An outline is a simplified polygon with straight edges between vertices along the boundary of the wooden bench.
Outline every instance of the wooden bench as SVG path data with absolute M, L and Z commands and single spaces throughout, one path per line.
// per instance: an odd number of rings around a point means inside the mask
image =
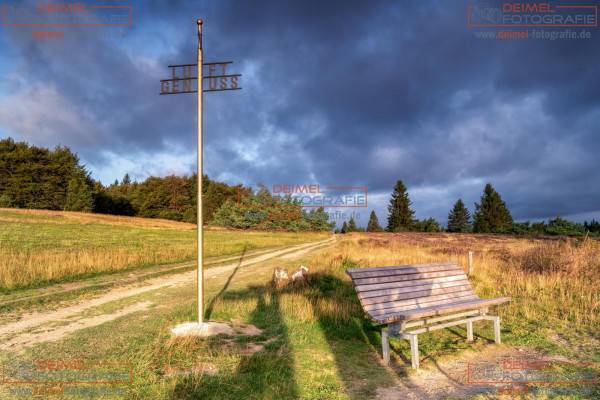
M 412 368 L 419 368 L 418 334 L 466 323 L 467 341 L 473 341 L 473 322 L 480 320 L 493 320 L 495 342 L 500 344 L 500 317 L 488 314 L 489 307 L 509 301 L 509 297 L 486 299 L 479 298 L 474 292 L 463 270 L 455 263 L 436 263 L 385 267 L 348 269 L 346 272 L 350 275 L 363 308 L 373 322 L 379 325 L 386 325 L 382 330 L 382 350 L 384 362 L 389 364 L 389 336 L 396 336 L 410 341 L 411 350 Z

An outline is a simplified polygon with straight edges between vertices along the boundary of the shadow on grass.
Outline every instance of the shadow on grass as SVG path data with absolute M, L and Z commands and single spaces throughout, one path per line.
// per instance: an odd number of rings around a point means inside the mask
M 287 329 L 282 317 L 279 294 L 264 286 L 252 286 L 245 290 L 225 292 L 233 274 L 218 295 L 225 301 L 256 301 L 256 307 L 250 314 L 248 322 L 264 330 L 257 338 L 242 337 L 235 340 L 221 340 L 216 342 L 212 352 L 227 360 L 225 364 L 238 363 L 233 369 L 228 370 L 227 365 L 216 375 L 192 375 L 185 377 L 178 382 L 173 393 L 173 399 L 295 399 L 299 398 L 295 377 L 293 353 L 289 342 Z M 249 341 L 261 342 L 262 338 L 264 350 L 245 355 L 243 353 L 245 344 Z
M 410 366 L 410 361 L 399 352 L 394 354 L 404 361 L 404 365 L 393 363 L 392 367 L 383 366 L 381 359 L 381 329 L 366 319 L 359 303 L 352 283 L 332 274 L 313 273 L 306 285 L 291 285 L 282 289 L 274 289 L 271 284 L 250 287 L 240 290 L 230 290 L 229 286 L 237 271 L 237 267 L 207 308 L 206 317 L 222 312 L 241 317 L 264 331 L 255 337 L 241 337 L 234 340 L 216 339 L 208 351 L 216 355 L 219 362 L 236 366 L 222 369 L 215 375 L 191 375 L 178 379 L 172 398 L 181 399 L 296 399 L 309 392 L 317 398 L 344 397 L 343 393 L 351 399 L 362 399 L 376 395 L 377 388 L 394 386 L 399 376 L 406 375 L 405 365 Z M 307 329 L 306 333 L 294 331 L 294 337 L 302 339 L 302 335 L 313 335 L 307 342 L 311 351 L 305 354 L 303 349 L 294 351 L 288 326 L 291 322 L 295 329 Z M 307 300 L 313 316 L 303 319 L 295 311 L 294 304 L 287 302 L 299 295 Z M 244 356 L 244 347 L 247 342 L 262 343 L 265 349 Z M 309 381 L 303 381 L 300 390 L 294 359 L 303 369 L 301 376 L 313 376 Z M 245 308 L 249 303 L 256 303 L 249 315 L 231 308 L 243 303 Z M 424 398 L 428 397 L 415 382 L 412 386 L 409 379 L 408 384 L 415 395 Z M 333 357 L 334 366 L 326 365 L 330 353 Z M 325 343 L 319 342 L 322 335 L 315 335 L 312 330 L 322 333 Z M 328 380 L 331 376 L 340 383 L 334 384 Z M 319 365 L 322 356 L 325 364 Z M 220 306 L 215 310 L 218 298 Z
M 245 254 L 247 250 L 247 245 L 244 245 L 242 252 L 239 259 L 238 263 L 219 292 L 212 298 L 209 304 L 206 308 L 204 316 L 205 320 L 209 320 L 214 308 L 216 301 L 220 299 L 227 290 L 230 284 L 240 267 L 244 259 Z
M 311 303 L 315 315 L 322 331 L 334 356 L 337 369 L 343 382 L 346 394 L 353 399 L 361 399 L 375 395 L 377 388 L 395 385 L 398 377 L 406 375 L 406 369 L 392 361 L 391 366 L 387 367 L 382 364 L 381 335 L 381 327 L 373 325 L 370 321 L 365 318 L 352 283 L 330 274 L 316 274 L 311 276 L 306 295 Z M 351 311 L 336 315 L 324 307 L 323 299 L 334 299 L 338 302 L 347 304 Z M 411 385 L 412 391 L 417 398 L 427 398 L 427 394 L 415 385 Z M 399 352 L 395 353 L 406 365 L 410 366 L 410 360 Z

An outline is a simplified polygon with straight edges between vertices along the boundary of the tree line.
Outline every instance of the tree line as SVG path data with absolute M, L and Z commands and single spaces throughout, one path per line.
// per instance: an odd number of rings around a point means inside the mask
M 187 176 L 150 177 L 141 182 L 132 181 L 128 173 L 119 181 L 106 186 L 92 178 L 76 154 L 67 147 L 57 146 L 52 150 L 7 138 L 0 140 L 0 207 L 9 207 L 77 211 L 167 219 L 195 223 L 197 219 L 197 175 Z M 294 230 L 332 230 L 335 225 L 322 208 L 307 210 L 290 197 L 282 199 L 270 194 L 265 186 L 256 191 L 242 185 L 229 185 L 203 176 L 203 213 L 205 223 L 238 229 Z M 594 220 L 580 224 L 557 217 L 547 222 L 514 222 L 508 207 L 491 184 L 486 184 L 480 202 L 475 204 L 473 216 L 460 198 L 448 214 L 447 232 L 461 232 L 567 235 L 600 234 L 600 223 Z M 337 232 L 343 233 L 355 231 L 382 232 L 418 231 L 427 232 L 438 232 L 445 229 L 433 218 L 417 220 L 406 187 L 402 181 L 397 181 L 389 202 L 387 226 L 385 230 L 380 224 L 374 211 L 372 211 L 366 228 L 359 228 L 352 217 Z
M 75 211 L 153 218 L 162 218 L 193 223 L 197 222 L 197 175 L 183 176 L 150 177 L 141 182 L 132 181 L 128 174 L 111 184 L 106 186 L 92 178 L 77 156 L 67 147 L 57 146 L 52 150 L 7 138 L 0 140 L 0 207 L 7 207 Z M 328 216 L 322 208 L 310 211 L 302 210 L 300 205 L 289 201 L 285 204 L 280 204 L 263 188 L 256 193 L 250 188 L 239 185 L 231 185 L 213 180 L 204 174 L 202 193 L 204 223 L 236 228 L 250 229 L 315 230 L 331 230 L 333 225 L 328 222 Z
M 581 224 L 557 217 L 546 222 L 515 222 L 505 202 L 491 184 L 487 182 L 479 203 L 475 203 L 473 216 L 461 199 L 457 200 L 448 215 L 446 232 L 500 233 L 544 235 L 568 235 L 572 236 L 593 235 L 600 235 L 600 222 L 594 220 Z M 388 218 L 386 230 L 381 227 L 374 211 L 372 211 L 366 228 L 366 232 L 399 232 L 406 231 L 439 232 L 444 230 L 434 218 L 419 220 L 414 217 L 414 211 L 405 185 L 400 179 L 395 186 L 388 207 Z M 345 221 L 339 232 L 343 233 L 355 231 L 360 231 L 352 218 L 347 224 Z

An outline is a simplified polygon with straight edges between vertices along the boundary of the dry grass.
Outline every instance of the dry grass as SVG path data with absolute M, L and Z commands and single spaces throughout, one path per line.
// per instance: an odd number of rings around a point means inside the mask
M 336 271 L 340 279 L 346 279 L 341 266 L 347 259 L 360 266 L 378 266 L 433 262 L 455 261 L 466 268 L 468 251 L 474 251 L 474 273 L 472 279 L 476 292 L 483 297 L 510 296 L 514 299 L 507 307 L 500 307 L 504 317 L 511 319 L 523 318 L 564 326 L 597 329 L 600 325 L 600 242 L 595 240 L 567 239 L 555 240 L 518 238 L 507 236 L 456 234 L 434 234 L 403 233 L 399 234 L 351 234 L 333 251 L 324 253 L 312 263 L 327 271 Z
M 67 212 L 32 210 L 0 209 L 0 291 L 64 280 L 82 276 L 152 265 L 190 261 L 196 258 L 196 225 L 173 221 Z M 205 229 L 205 257 L 214 257 L 240 254 L 244 251 L 302 243 L 325 238 L 328 234 L 316 233 L 277 233 L 250 231 L 236 231 L 217 229 Z
M 101 224 L 120 225 L 142 227 L 152 227 L 166 229 L 191 230 L 195 230 L 196 225 L 188 223 L 170 220 L 108 215 L 77 212 L 25 209 L 0 208 L 0 223 L 5 222 L 24 222 L 60 224 L 78 223 L 79 224 Z
M 598 362 L 597 342 L 599 297 L 598 288 L 600 246 L 598 242 L 568 240 L 548 241 L 499 236 L 401 233 L 397 234 L 342 234 L 334 246 L 294 259 L 275 259 L 207 280 L 207 319 L 252 324 L 263 331 L 259 334 L 232 338 L 218 337 L 207 340 L 172 340 L 168 332 L 172 325 L 195 317 L 195 286 L 191 285 L 160 290 L 160 307 L 81 332 L 68 340 L 36 349 L 29 356 L 35 359 L 41 352 L 48 358 L 79 357 L 83 347 L 93 359 L 127 359 L 135 365 L 136 379 L 127 396 L 134 399 L 300 399 L 355 399 L 374 398 L 378 389 L 397 385 L 400 380 L 411 389 L 426 391 L 423 386 L 433 384 L 410 373 L 405 377 L 410 349 L 406 340 L 393 340 L 393 369 L 380 365 L 380 328 L 367 321 L 346 272 L 346 268 L 455 260 L 465 267 L 469 250 L 475 251 L 475 272 L 471 279 L 477 293 L 483 297 L 510 295 L 514 301 L 499 308 L 503 321 L 502 339 L 506 345 L 521 348 L 534 348 L 553 353 L 566 352 L 569 359 Z M 466 343 L 463 328 L 440 330 L 419 336 L 423 367 L 432 370 L 451 357 L 464 361 L 466 348 L 476 352 L 486 348 L 493 336 L 490 324 L 481 323 L 475 326 L 476 343 Z M 300 263 L 310 268 L 307 284 L 293 284 L 277 289 L 271 282 L 274 268 L 296 270 Z M 564 335 L 574 327 L 585 333 L 576 337 Z M 580 399 L 577 386 L 564 398 Z M 156 301 L 157 292 L 135 299 Z M 566 341 L 558 346 L 555 337 Z M 261 345 L 260 351 L 246 351 Z

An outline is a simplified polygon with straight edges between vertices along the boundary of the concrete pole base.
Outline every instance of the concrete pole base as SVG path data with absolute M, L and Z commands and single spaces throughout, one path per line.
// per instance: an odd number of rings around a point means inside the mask
M 231 326 L 227 324 L 211 321 L 206 321 L 202 323 L 194 322 L 183 323 L 171 329 L 172 335 L 176 337 L 187 337 L 191 336 L 200 337 L 208 337 L 221 334 L 231 336 L 235 334 L 235 332 Z

